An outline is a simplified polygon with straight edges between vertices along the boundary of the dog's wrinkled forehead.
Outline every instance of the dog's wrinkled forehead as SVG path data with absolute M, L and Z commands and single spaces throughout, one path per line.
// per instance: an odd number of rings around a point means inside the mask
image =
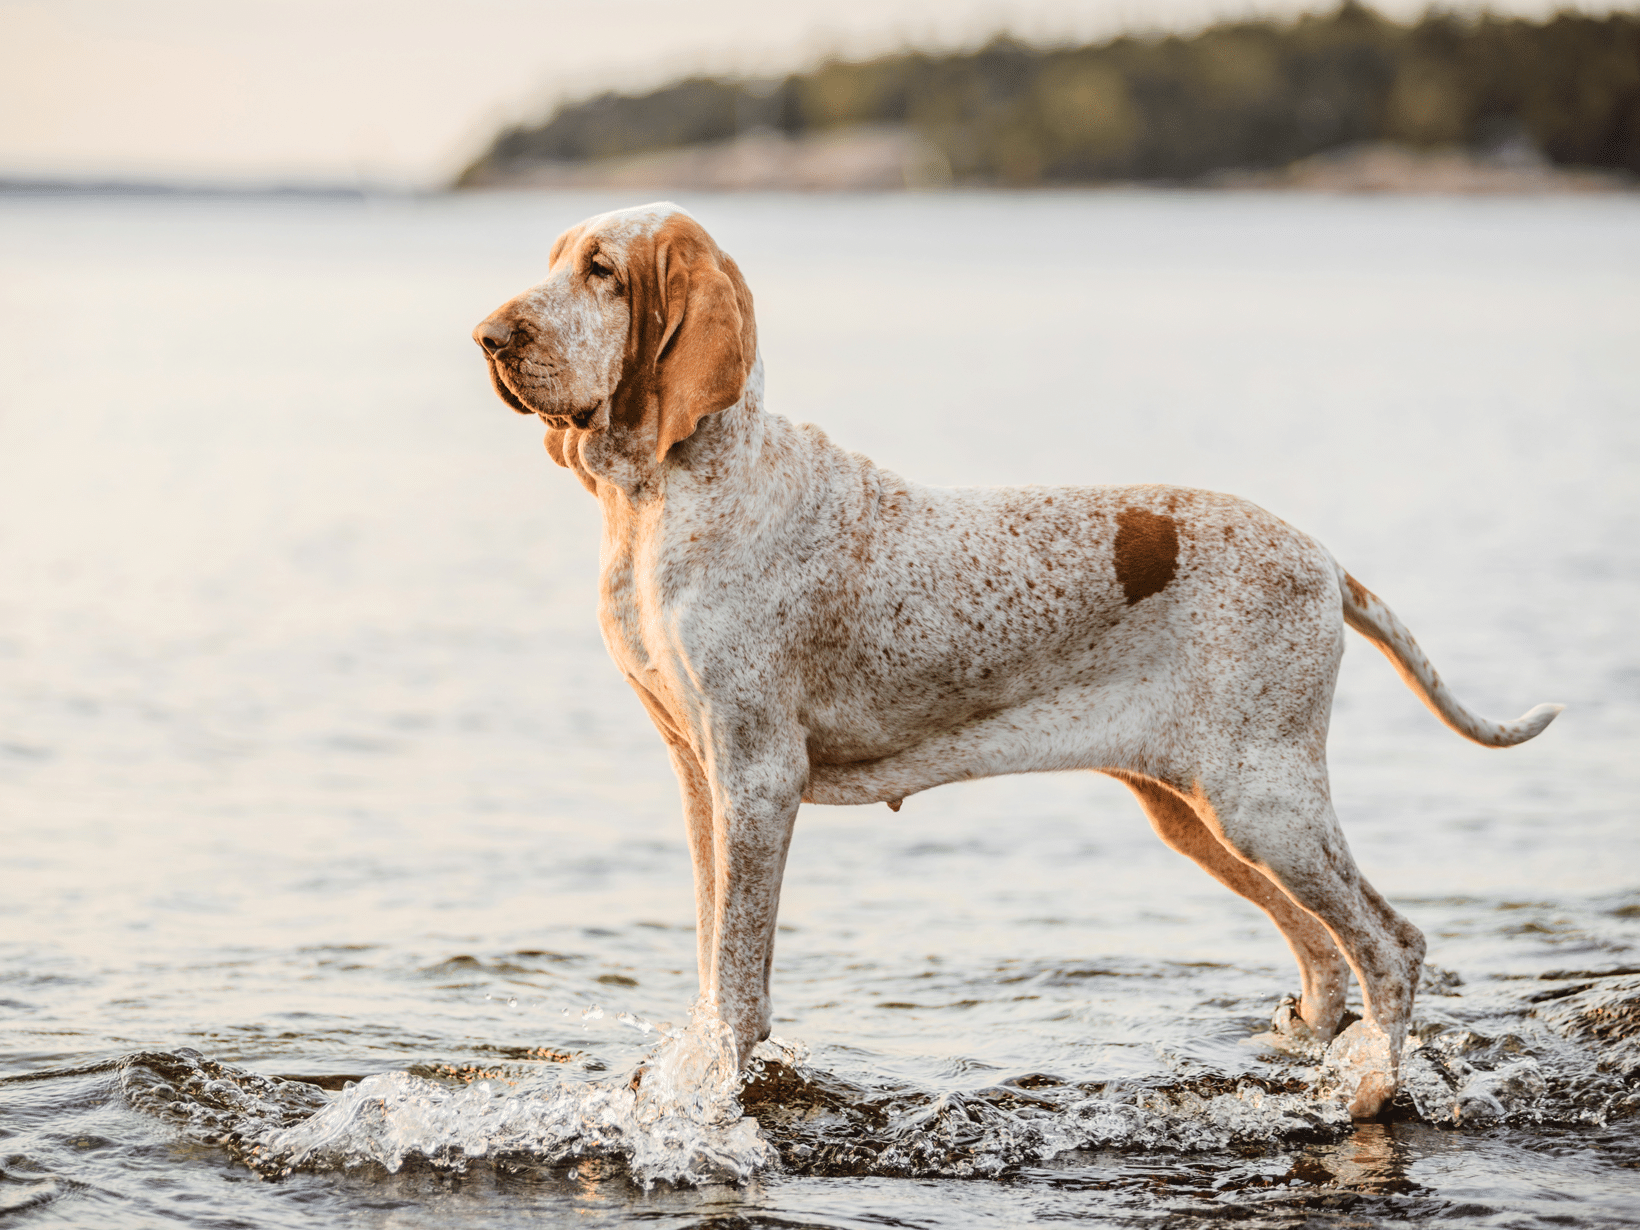
M 693 217 L 685 209 L 671 202 L 663 201 L 609 212 L 586 219 L 571 230 L 578 233 L 575 241 L 564 246 L 563 250 L 555 254 L 558 261 L 563 260 L 584 241 L 593 240 L 614 259 L 624 258 L 631 243 L 637 239 L 652 236 L 673 216 Z

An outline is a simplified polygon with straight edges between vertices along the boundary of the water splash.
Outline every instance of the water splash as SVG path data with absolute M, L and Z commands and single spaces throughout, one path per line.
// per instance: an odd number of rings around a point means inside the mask
M 223 1147 L 264 1175 L 373 1166 L 392 1173 L 414 1165 L 460 1171 L 475 1163 L 534 1166 L 610 1160 L 642 1185 L 739 1182 L 770 1166 L 813 1175 L 986 1178 L 1089 1149 L 1251 1154 L 1340 1140 L 1350 1131 L 1348 1070 L 1370 1047 L 1373 1031 L 1358 1023 L 1325 1048 L 1295 1035 L 1266 1074 L 1231 1076 L 1199 1067 L 1166 1082 L 1072 1082 L 1038 1072 L 979 1089 L 936 1092 L 905 1085 L 852 1082 L 813 1065 L 804 1046 L 772 1039 L 758 1046 L 744 1074 L 736 1072 L 733 1038 L 722 1022 L 698 1013 L 684 1029 L 624 1018 L 622 1024 L 660 1037 L 639 1065 L 613 1079 L 574 1080 L 561 1069 L 429 1069 L 373 1075 L 331 1095 L 311 1084 L 253 1074 L 186 1051 L 130 1055 L 119 1063 L 119 1087 L 133 1106 L 178 1124 L 191 1138 Z M 1432 1007 L 1416 1025 L 1402 1060 L 1403 1084 L 1388 1114 L 1455 1129 L 1483 1130 L 1500 1125 L 1603 1125 L 1640 1113 L 1640 978 L 1608 974 L 1544 976 L 1557 984 L 1540 991 L 1531 983 L 1480 1010 Z
M 1402 1098 L 1416 1117 L 1435 1124 L 1473 1127 L 1554 1125 L 1599 1127 L 1640 1114 L 1640 978 L 1630 969 L 1599 972 L 1550 972 L 1535 981 L 1565 984 L 1523 994 L 1509 1010 L 1471 1021 L 1448 1017 L 1421 1023 L 1419 1045 L 1408 1050 Z
M 1317 1099 L 1306 1082 L 1246 1077 L 1230 1079 L 1209 1072 L 1165 1086 L 1065 1082 L 1044 1074 L 1033 1074 L 981 1089 L 932 1095 L 916 1089 L 872 1089 L 802 1065 L 769 1064 L 749 1080 L 741 1098 L 767 1130 L 787 1169 L 811 1174 L 965 1178 L 995 1177 L 1081 1149 L 1110 1149 L 1197 1152 L 1233 1148 L 1244 1150 L 1337 1139 L 1350 1129 L 1349 1119 L 1341 1104 Z
M 559 1074 L 476 1079 L 459 1088 L 412 1073 L 383 1073 L 358 1082 L 303 1121 L 256 1132 L 246 1156 L 259 1170 L 284 1174 L 299 1168 L 350 1168 L 373 1164 L 393 1173 L 412 1161 L 459 1171 L 475 1160 L 556 1163 L 585 1158 L 617 1158 L 641 1184 L 743 1181 L 773 1156 L 755 1121 L 745 1116 L 736 1098 L 739 1088 L 734 1039 L 723 1022 L 699 1013 L 685 1030 L 667 1031 L 636 1070 L 612 1080 L 568 1082 Z M 634 1028 L 655 1027 L 623 1012 L 622 1023 Z M 582 1014 L 587 1021 L 604 1016 L 596 1006 Z

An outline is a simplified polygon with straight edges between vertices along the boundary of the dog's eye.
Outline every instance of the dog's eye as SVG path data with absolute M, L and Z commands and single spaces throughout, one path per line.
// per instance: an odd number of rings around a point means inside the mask
M 607 278 L 612 276 L 614 272 L 613 268 L 606 264 L 598 257 L 592 257 L 589 263 L 589 275 L 596 278 Z

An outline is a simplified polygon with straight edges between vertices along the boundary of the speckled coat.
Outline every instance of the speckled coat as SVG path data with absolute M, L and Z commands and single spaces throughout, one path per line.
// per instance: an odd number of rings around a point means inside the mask
M 548 279 L 501 307 L 475 330 L 502 400 L 548 423 L 547 450 L 598 498 L 604 514 L 600 619 L 607 647 L 666 740 L 681 786 L 694 859 L 702 1001 L 732 1028 L 742 1055 L 770 1029 L 769 983 L 781 876 L 798 803 L 887 804 L 946 782 L 1037 770 L 1094 769 L 1131 787 L 1161 838 L 1267 912 L 1291 945 L 1302 976 L 1298 1028 L 1326 1041 L 1338 1026 L 1352 969 L 1389 1057 L 1354 1093 L 1356 1114 L 1373 1115 L 1391 1094 L 1425 946 L 1421 935 L 1358 872 L 1330 804 L 1325 755 L 1330 705 L 1347 622 L 1378 645 L 1443 721 L 1475 741 L 1499 747 L 1535 736 L 1558 710 L 1545 705 L 1512 724 L 1481 720 L 1452 698 L 1403 626 L 1313 540 L 1238 497 L 1168 486 L 932 489 L 834 446 L 821 430 L 765 413 L 751 297 L 734 264 L 684 211 L 664 204 L 598 216 L 565 233 L 553 248 Z

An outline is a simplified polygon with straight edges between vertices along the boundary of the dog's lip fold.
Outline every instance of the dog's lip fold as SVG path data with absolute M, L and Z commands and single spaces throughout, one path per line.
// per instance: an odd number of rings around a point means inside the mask
M 541 410 L 534 411 L 546 426 L 556 429 L 567 429 L 572 427 L 585 430 L 594 418 L 602 404 L 564 414 L 556 414 Z
M 488 363 L 493 388 L 504 403 L 520 415 L 531 415 L 539 413 L 529 406 L 507 385 L 502 376 L 500 368 L 494 358 L 490 356 Z
M 569 412 L 559 413 L 534 406 L 514 390 L 505 379 L 503 369 L 492 356 L 489 361 L 489 369 L 493 388 L 504 402 L 519 415 L 532 415 L 538 417 L 548 426 L 556 429 L 587 428 L 601 407 L 602 403 Z

